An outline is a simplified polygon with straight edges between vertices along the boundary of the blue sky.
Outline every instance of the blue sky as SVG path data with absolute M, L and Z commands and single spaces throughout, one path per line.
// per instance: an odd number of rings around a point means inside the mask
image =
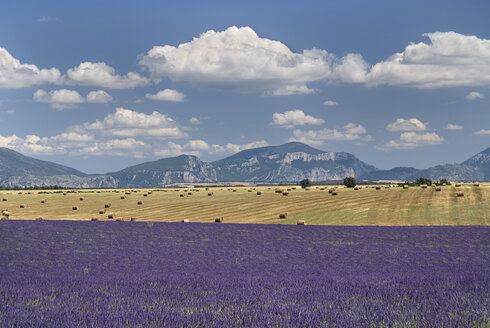
M 377 167 L 412 166 L 424 168 L 437 164 L 460 162 L 490 146 L 490 3 L 486 1 L 370 1 L 268 1 L 187 1 L 182 3 L 155 1 L 1 1 L 0 13 L 0 146 L 12 148 L 27 155 L 68 165 L 88 173 L 115 171 L 140 162 L 187 153 L 195 154 L 208 161 L 222 158 L 243 149 L 298 140 L 325 151 L 346 151 Z

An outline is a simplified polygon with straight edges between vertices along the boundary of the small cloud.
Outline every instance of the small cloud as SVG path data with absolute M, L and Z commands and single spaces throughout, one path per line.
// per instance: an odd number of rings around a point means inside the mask
M 338 104 L 338 102 L 330 100 L 326 100 L 328 101 L 324 101 L 323 104 L 325 106 L 337 106 Z
M 76 67 L 71 68 L 66 72 L 69 79 L 67 83 L 72 85 L 91 86 L 95 86 L 113 89 L 122 89 L 140 87 L 148 84 L 149 80 L 137 73 L 130 72 L 125 75 L 117 75 L 115 69 L 104 62 L 82 62 Z
M 416 118 L 412 118 L 408 119 L 398 118 L 395 122 L 391 123 L 386 126 L 386 130 L 394 132 L 401 131 L 424 131 L 427 129 L 426 125 L 417 119 Z
M 186 95 L 176 90 L 172 89 L 166 89 L 161 91 L 160 90 L 157 94 L 151 95 L 153 94 L 147 94 L 144 96 L 148 99 L 158 101 L 180 102 L 181 102 L 185 101 Z
M 300 125 L 320 125 L 324 123 L 324 120 L 320 118 L 316 118 L 310 115 L 306 115 L 303 111 L 298 109 L 299 110 L 293 110 L 282 113 L 274 113 L 272 117 L 273 120 L 271 124 L 281 127 L 290 128 Z
M 287 85 L 283 87 L 281 87 L 269 93 L 272 95 L 275 96 L 300 95 L 303 94 L 311 94 L 317 92 L 317 90 L 308 88 L 306 85 Z
M 61 82 L 61 74 L 59 70 L 55 68 L 45 69 L 40 69 L 35 65 L 31 64 L 21 63 L 20 60 L 14 57 L 4 48 L 0 47 L 0 89 L 4 88 L 9 89 L 31 87 L 29 86 L 51 83 L 57 83 Z
M 34 101 L 42 103 L 47 103 L 51 105 L 51 107 L 56 109 L 61 110 L 69 108 L 74 108 L 78 104 L 85 102 L 85 99 L 77 91 L 65 89 L 55 90 L 49 92 L 49 93 L 41 89 L 39 89 L 34 93 L 33 97 Z
M 490 135 L 490 130 L 486 129 L 481 129 L 483 130 L 476 131 L 475 134 L 478 135 Z
M 367 131 L 361 124 L 357 125 L 352 123 L 348 123 L 340 129 L 328 129 L 328 128 L 317 130 L 307 130 L 309 131 L 295 130 L 293 132 L 293 136 L 287 141 L 297 141 L 316 146 L 323 145 L 325 141 L 330 141 L 334 140 L 341 141 L 371 141 L 372 137 L 368 135 L 365 135 Z
M 191 117 L 189 121 L 191 124 L 196 125 L 200 124 L 201 123 L 199 119 L 195 117 Z
M 45 16 L 42 17 L 38 19 L 37 18 L 37 22 L 44 23 L 50 22 L 57 21 L 57 18 Z
M 434 145 L 441 144 L 445 139 L 434 133 L 423 133 L 409 132 L 405 132 L 400 135 L 399 140 L 390 140 L 387 144 L 374 147 L 378 150 L 403 149 L 412 149 L 427 145 Z
M 447 130 L 462 130 L 463 128 L 464 127 L 459 125 L 453 124 L 447 124 L 446 127 Z
M 9 115 L 11 115 L 15 114 L 15 110 L 11 109 L 10 110 L 6 110 L 5 113 Z
M 485 97 L 484 95 L 478 92 L 473 92 L 475 91 L 471 92 L 465 97 L 465 98 L 470 101 L 476 100 L 479 99 L 484 99 Z
M 88 103 L 107 103 L 113 100 L 112 96 L 110 95 L 106 92 L 102 90 L 97 90 L 99 91 L 92 91 L 88 94 L 86 98 Z

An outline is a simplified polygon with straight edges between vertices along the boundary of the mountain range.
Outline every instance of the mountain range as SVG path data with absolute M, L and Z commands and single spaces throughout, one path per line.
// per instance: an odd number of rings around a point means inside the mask
M 359 180 L 413 180 L 419 177 L 424 177 L 436 180 L 443 178 L 453 181 L 490 181 L 490 147 L 460 164 L 444 164 L 425 169 L 418 169 L 407 167 L 397 167 L 390 170 L 381 170 L 360 160 L 350 153 L 342 152 L 326 152 L 298 142 L 292 142 L 277 146 L 269 146 L 245 150 L 223 159 L 208 163 L 195 156 L 185 155 L 148 162 L 126 168 L 121 171 L 103 174 L 87 174 L 66 166 L 25 156 L 8 148 L 0 148 L 0 186 L 39 186 L 56 185 L 75 188 L 88 188 L 117 187 L 124 188 L 153 187 L 178 183 L 253 182 L 277 183 L 282 182 L 297 182 L 305 178 L 318 182 L 340 180 L 347 176 L 353 176 Z

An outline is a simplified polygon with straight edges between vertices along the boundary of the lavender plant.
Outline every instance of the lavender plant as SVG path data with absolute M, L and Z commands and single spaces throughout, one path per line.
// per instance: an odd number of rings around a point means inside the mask
M 490 227 L 354 227 L 156 223 L 152 227 L 136 222 L 0 221 L 0 327 L 488 327 L 490 323 Z

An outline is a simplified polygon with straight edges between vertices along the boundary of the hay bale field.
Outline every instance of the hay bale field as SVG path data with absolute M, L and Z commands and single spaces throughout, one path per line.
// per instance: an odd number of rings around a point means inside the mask
M 132 218 L 138 218 L 138 221 L 157 221 L 180 222 L 184 217 L 192 222 L 214 222 L 216 217 L 226 217 L 226 223 L 269 223 L 296 224 L 298 220 L 305 220 L 310 225 L 322 224 L 329 225 L 490 225 L 490 183 L 481 183 L 477 189 L 472 183 L 456 188 L 455 184 L 444 187 L 442 192 L 429 192 L 418 187 L 384 189 L 377 191 L 371 187 L 356 191 L 351 188 L 342 188 L 341 196 L 329 197 L 325 190 L 335 188 L 326 186 L 324 191 L 312 188 L 307 193 L 302 189 L 291 189 L 287 197 L 278 197 L 274 187 L 257 187 L 254 193 L 247 192 L 251 187 L 236 187 L 234 193 L 225 188 L 211 187 L 204 193 L 196 192 L 190 197 L 185 197 L 182 189 L 153 190 L 152 196 L 145 198 L 144 206 L 137 206 L 137 200 L 128 202 L 120 200 L 121 194 L 107 190 L 97 193 L 92 190 L 69 192 L 65 195 L 59 191 L 46 194 L 35 191 L 30 194 L 6 191 L 3 196 L 9 201 L 2 204 L 4 210 L 11 209 L 10 219 L 20 219 L 33 220 L 41 215 L 47 220 L 89 220 L 100 213 L 101 209 L 108 209 L 128 221 Z M 78 204 L 80 196 L 85 199 L 74 211 L 68 204 Z M 288 212 L 287 219 L 279 219 L 279 214 Z M 463 192 L 465 197 L 457 197 L 457 192 Z M 107 220 L 107 216 L 100 215 L 99 220 Z M 22 203 L 25 208 L 18 210 Z M 208 197 L 208 193 L 213 193 L 213 197 Z M 45 203 L 40 203 L 43 198 Z M 261 196 L 257 197 L 259 191 Z

